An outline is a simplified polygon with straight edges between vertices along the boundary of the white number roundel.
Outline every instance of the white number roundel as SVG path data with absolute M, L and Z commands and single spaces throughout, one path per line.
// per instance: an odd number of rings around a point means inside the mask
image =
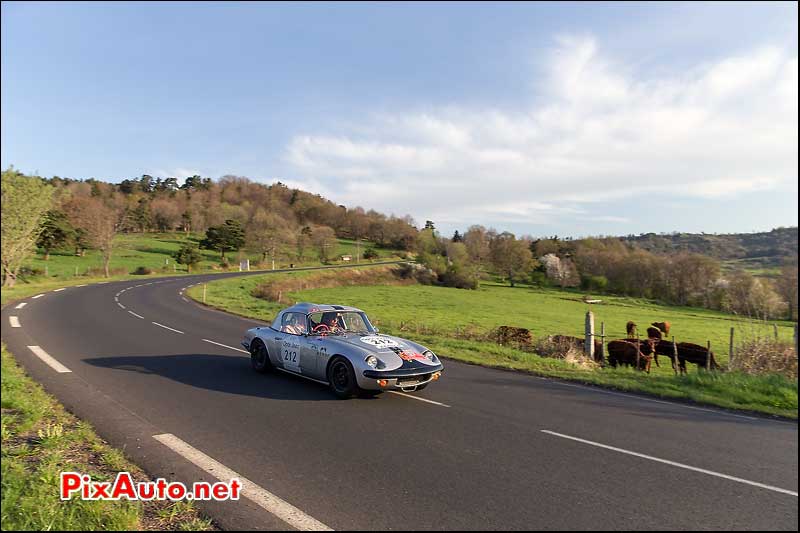
M 369 336 L 364 336 L 360 338 L 361 342 L 380 348 L 385 347 L 396 347 L 400 345 L 392 339 L 375 335 L 371 335 Z

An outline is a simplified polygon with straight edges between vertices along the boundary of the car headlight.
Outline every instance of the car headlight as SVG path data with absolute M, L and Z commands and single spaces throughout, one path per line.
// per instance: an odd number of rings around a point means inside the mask
M 436 356 L 432 351 L 428 350 L 427 349 L 424 353 L 423 351 L 423 355 L 431 361 L 434 362 L 436 361 Z
M 378 358 L 373 355 L 369 355 L 365 360 L 365 361 L 369 367 L 373 368 L 377 368 L 379 362 Z

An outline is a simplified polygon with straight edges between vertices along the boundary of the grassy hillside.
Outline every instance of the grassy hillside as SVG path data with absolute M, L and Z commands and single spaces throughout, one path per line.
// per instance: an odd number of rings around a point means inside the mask
M 110 268 L 118 274 L 130 273 L 140 266 L 159 272 L 169 273 L 186 271 L 185 265 L 176 265 L 172 256 L 185 242 L 198 244 L 203 235 L 178 233 L 172 233 L 139 233 L 121 234 L 116 237 Z M 72 250 L 58 250 L 51 252 L 50 258 L 46 262 L 41 250 L 25 264 L 30 269 L 34 269 L 37 277 L 75 277 L 76 269 L 79 276 L 102 273 L 102 260 L 99 252 L 95 250 L 88 250 L 83 257 L 76 256 Z M 357 247 L 354 240 L 339 239 L 337 249 L 331 254 L 332 262 L 339 262 L 342 255 L 350 255 L 355 258 Z M 194 272 L 198 272 L 219 269 L 220 253 L 202 249 L 203 260 Z M 253 266 L 260 260 L 260 254 L 246 250 L 239 253 L 230 253 L 226 254 L 232 264 L 236 265 L 239 258 L 249 258 Z M 319 255 L 317 250 L 310 248 L 305 252 L 305 260 L 302 264 L 319 264 Z M 382 258 L 394 256 L 400 252 L 396 250 L 375 249 Z M 371 244 L 367 241 L 362 241 L 360 245 L 361 254 Z M 288 266 L 290 259 L 281 259 L 275 266 Z M 295 260 L 290 260 L 296 264 L 301 264 Z
M 756 275 L 769 276 L 776 275 L 780 267 L 788 261 L 796 261 L 798 252 L 798 227 L 784 227 L 765 232 L 730 234 L 696 234 L 688 233 L 658 234 L 650 233 L 624 238 L 637 246 L 652 252 L 667 253 L 686 251 L 707 255 L 721 260 L 726 269 L 742 268 Z
M 692 365 L 688 377 L 675 378 L 667 359 L 650 376 L 627 370 L 581 370 L 561 360 L 545 358 L 481 340 L 471 340 L 501 324 L 529 328 L 536 338 L 556 334 L 581 335 L 587 304 L 580 301 L 580 294 L 565 291 L 484 284 L 478 291 L 471 291 L 429 286 L 366 286 L 311 289 L 289 294 L 289 300 L 352 305 L 364 309 L 383 332 L 409 337 L 424 343 L 443 356 L 482 365 L 510 368 L 629 390 L 649 392 L 664 397 L 681 398 L 728 407 L 753 410 L 793 417 L 797 417 L 797 382 L 778 376 L 750 376 L 732 373 L 716 374 L 698 373 Z M 728 338 L 731 327 L 735 327 L 738 335 L 771 335 L 773 326 L 759 327 L 741 322 L 731 315 L 695 308 L 665 306 L 628 298 L 610 297 L 592 306 L 598 330 L 603 321 L 609 338 L 625 337 L 625 322 L 632 320 L 643 327 L 653 321 L 671 321 L 676 340 L 704 344 L 710 339 L 720 364 L 726 364 L 728 357 Z M 262 281 L 261 277 L 215 281 L 207 286 L 207 303 L 218 308 L 268 321 L 285 305 L 252 297 L 252 291 Z M 780 339 L 792 339 L 792 324 L 777 323 Z M 201 293 L 201 287 L 195 287 L 188 294 L 196 299 Z M 314 275 L 307 273 L 294 273 L 287 276 Z

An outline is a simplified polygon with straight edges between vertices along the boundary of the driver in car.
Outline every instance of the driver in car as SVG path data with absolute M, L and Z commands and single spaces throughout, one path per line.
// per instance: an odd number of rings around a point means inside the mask
M 324 313 L 321 319 L 320 324 L 314 327 L 314 331 L 325 333 L 330 332 L 339 332 L 344 331 L 340 324 L 340 317 L 338 313 Z

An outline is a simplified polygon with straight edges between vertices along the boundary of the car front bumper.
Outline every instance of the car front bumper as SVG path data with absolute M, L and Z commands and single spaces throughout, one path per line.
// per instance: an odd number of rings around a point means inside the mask
M 364 389 L 373 390 L 401 390 L 409 392 L 415 390 L 420 386 L 438 380 L 443 371 L 443 365 L 439 364 L 438 365 L 428 366 L 417 368 L 402 368 L 388 371 L 374 370 L 365 370 L 359 378 L 359 386 Z

